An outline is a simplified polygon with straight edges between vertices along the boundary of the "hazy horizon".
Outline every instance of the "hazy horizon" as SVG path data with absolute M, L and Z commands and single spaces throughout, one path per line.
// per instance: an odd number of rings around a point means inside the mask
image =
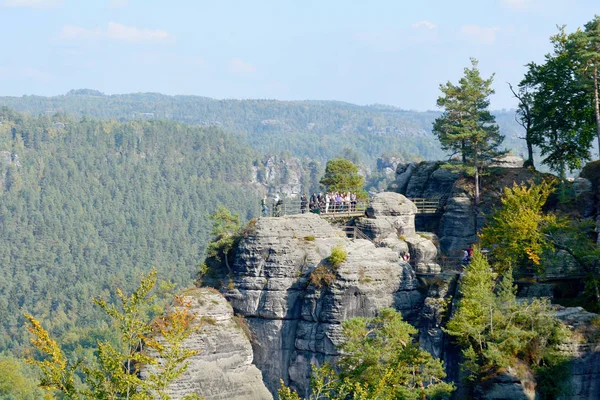
M 424 4 L 403 4 L 389 0 L 368 3 L 333 1 L 324 3 L 310 0 L 299 5 L 274 1 L 250 2 L 237 1 L 197 2 L 188 0 L 166 3 L 155 0 L 100 0 L 92 2 L 78 2 L 74 0 L 0 0 L 1 43 L 4 51 L 0 64 L 1 96 L 35 95 L 48 96 L 62 95 L 72 88 L 93 88 L 105 93 L 162 93 L 168 95 L 195 95 L 219 99 L 275 99 L 286 101 L 305 99 L 340 101 L 360 105 L 385 104 L 406 110 L 435 111 L 440 83 L 458 81 L 471 56 L 477 58 L 484 78 L 496 72 L 491 105 L 493 109 L 510 109 L 517 105 L 505 82 L 517 84 L 525 71 L 525 64 L 532 61 L 540 62 L 551 49 L 549 37 L 556 32 L 556 25 L 567 24 L 567 30 L 572 31 L 589 21 L 600 9 L 593 0 L 492 0 L 488 1 L 460 0 L 451 3 L 440 0 L 432 0 Z

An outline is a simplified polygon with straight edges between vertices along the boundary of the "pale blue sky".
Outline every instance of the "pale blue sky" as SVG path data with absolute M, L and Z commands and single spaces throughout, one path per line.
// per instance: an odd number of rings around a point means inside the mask
M 596 0 L 369 0 L 237 1 L 129 0 L 0 0 L 0 95 L 58 95 L 74 88 L 93 88 L 106 93 L 157 92 L 168 94 L 189 94 L 220 98 L 251 98 L 340 100 L 360 104 L 389 104 L 408 109 L 434 109 L 440 83 L 459 79 L 471 56 L 478 58 L 484 77 L 495 72 L 496 95 L 492 96 L 492 108 L 497 109 L 515 107 L 505 82 L 519 83 L 528 61 L 541 61 L 550 48 L 548 37 L 555 33 L 557 24 L 567 24 L 569 30 L 574 30 L 600 13 L 600 2 Z

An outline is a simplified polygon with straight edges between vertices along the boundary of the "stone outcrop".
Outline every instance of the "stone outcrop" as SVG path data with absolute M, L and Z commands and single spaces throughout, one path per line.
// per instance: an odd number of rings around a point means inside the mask
M 405 319 L 416 321 L 423 296 L 416 289 L 417 284 L 413 270 L 408 264 L 400 261 L 397 252 L 389 248 L 377 247 L 369 240 L 347 239 L 344 234 L 316 215 L 306 214 L 281 218 L 260 218 L 253 231 L 239 243 L 233 268 L 233 289 L 227 291 L 226 295 L 236 312 L 244 316 L 255 338 L 253 344 L 255 364 L 261 369 L 267 387 L 273 392 L 278 388 L 280 378 L 304 396 L 308 393 L 311 365 L 333 360 L 337 354 L 335 346 L 339 343 L 342 321 L 355 316 L 374 316 L 379 309 L 392 306 L 401 311 Z M 330 269 L 335 276 L 333 284 L 321 286 L 311 282 L 311 276 L 318 265 L 328 266 L 327 258 L 334 247 L 343 247 L 348 257 L 337 269 Z
M 570 376 L 567 393 L 560 397 L 561 400 L 591 400 L 600 398 L 600 329 L 593 321 L 598 319 L 598 314 L 588 312 L 580 307 L 570 307 L 566 308 L 559 308 L 556 315 L 561 321 L 572 329 L 575 333 L 573 342 L 562 347 L 566 355 L 572 358 L 569 364 Z
M 513 155 L 508 154 L 493 160 L 489 167 L 513 168 L 524 168 L 525 160 L 521 157 Z
M 415 215 L 418 209 L 410 200 L 401 194 L 390 192 L 383 192 L 374 196 L 366 213 L 368 218 L 360 218 L 356 223 L 357 227 L 379 245 L 394 249 L 400 257 L 406 252 L 410 253 L 412 262 L 415 266 L 416 272 L 427 273 L 436 273 L 441 270 L 437 263 L 438 249 L 436 245 L 437 237 L 433 234 L 416 233 L 415 228 Z
M 189 358 L 189 367 L 182 375 L 169 385 L 167 392 L 174 400 L 195 392 L 207 400 L 227 399 L 248 400 L 272 400 L 272 396 L 263 383 L 261 371 L 252 363 L 253 359 L 252 347 L 243 327 L 243 321 L 234 318 L 232 308 L 221 294 L 214 290 L 202 288 L 184 291 L 184 299 L 191 304 L 190 312 L 197 314 L 196 324 L 202 324 L 199 330 L 191 335 L 184 343 L 183 348 L 200 351 L 197 355 Z M 144 378 L 151 369 L 144 369 L 141 373 Z

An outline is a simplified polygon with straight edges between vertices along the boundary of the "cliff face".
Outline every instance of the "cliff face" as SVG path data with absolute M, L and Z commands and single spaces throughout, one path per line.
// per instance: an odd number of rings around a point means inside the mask
M 347 239 L 344 234 L 316 215 L 307 214 L 283 218 L 260 218 L 256 224 L 255 231 L 240 242 L 234 266 L 233 289 L 225 293 L 236 312 L 244 316 L 255 336 L 253 346 L 256 364 L 262 371 L 266 385 L 273 393 L 279 385 L 280 378 L 303 395 L 308 394 L 311 365 L 333 360 L 337 353 L 334 345 L 339 343 L 342 321 L 355 316 L 374 316 L 378 309 L 391 306 L 400 310 L 406 319 L 415 321 L 423 298 L 418 291 L 414 272 L 408 264 L 400 261 L 397 252 L 389 248 L 377 247 L 369 240 Z M 335 281 L 329 286 L 317 287 L 309 281 L 312 271 L 328 257 L 335 246 L 342 246 L 349 255 L 335 273 Z
M 437 224 L 432 224 L 438 237 L 442 253 L 454 256 L 460 254 L 461 250 L 477 242 L 477 232 L 485 224 L 485 215 L 489 214 L 498 203 L 503 187 L 512 186 L 513 182 L 521 183 L 533 178 L 536 173 L 522 167 L 522 159 L 510 156 L 503 159 L 494 168 L 491 175 L 482 177 L 482 198 L 478 210 L 474 207 L 472 178 L 464 178 L 458 173 L 443 167 L 441 163 L 428 162 L 404 164 L 398 164 L 396 172 L 396 180 L 389 185 L 389 190 L 403 194 L 409 198 L 423 198 L 440 201 L 440 214 L 436 217 L 429 217 L 437 220 Z
M 232 309 L 223 296 L 214 290 L 203 288 L 184 292 L 185 299 L 191 302 L 190 312 L 197 314 L 196 324 L 202 323 L 200 330 L 192 335 L 184 344 L 185 349 L 199 350 L 199 354 L 189 358 L 189 369 L 168 386 L 167 393 L 175 400 L 195 392 L 207 400 L 229 399 L 244 400 L 272 400 L 272 396 L 263 383 L 261 371 L 252 364 L 253 354 L 251 345 L 241 321 L 234 318 Z M 145 369 L 141 371 L 142 377 L 146 376 L 151 370 Z

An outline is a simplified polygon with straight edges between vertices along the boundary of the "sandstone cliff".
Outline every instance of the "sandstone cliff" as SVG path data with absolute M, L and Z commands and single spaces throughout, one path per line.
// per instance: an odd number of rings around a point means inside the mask
M 189 363 L 188 370 L 168 386 L 167 393 L 175 400 L 195 392 L 207 400 L 229 399 L 244 400 L 272 400 L 272 396 L 263 383 L 261 371 L 252 364 L 253 352 L 242 320 L 234 318 L 232 309 L 223 296 L 214 290 L 205 288 L 184 291 L 185 299 L 191 302 L 190 312 L 197 314 L 196 324 L 202 323 L 201 329 L 184 342 L 185 349 L 199 350 L 199 354 L 188 359 Z M 150 371 L 144 368 L 141 373 L 144 378 Z
M 236 312 L 244 316 L 255 336 L 253 344 L 255 363 L 262 372 L 266 385 L 275 392 L 281 378 L 302 395 L 308 395 L 310 368 L 311 364 L 332 360 L 337 354 L 335 347 L 339 342 L 342 321 L 355 316 L 373 316 L 379 308 L 394 306 L 409 320 L 416 320 L 423 297 L 418 291 L 414 272 L 410 265 L 399 260 L 398 253 L 390 248 L 377 247 L 368 240 L 346 238 L 344 234 L 316 215 L 307 214 L 282 218 L 260 218 L 256 224 L 255 231 L 240 242 L 234 266 L 233 289 L 225 293 Z M 317 266 L 325 263 L 334 246 L 342 246 L 347 252 L 348 256 L 335 273 L 335 281 L 329 286 L 318 287 L 310 282 L 310 276 Z

